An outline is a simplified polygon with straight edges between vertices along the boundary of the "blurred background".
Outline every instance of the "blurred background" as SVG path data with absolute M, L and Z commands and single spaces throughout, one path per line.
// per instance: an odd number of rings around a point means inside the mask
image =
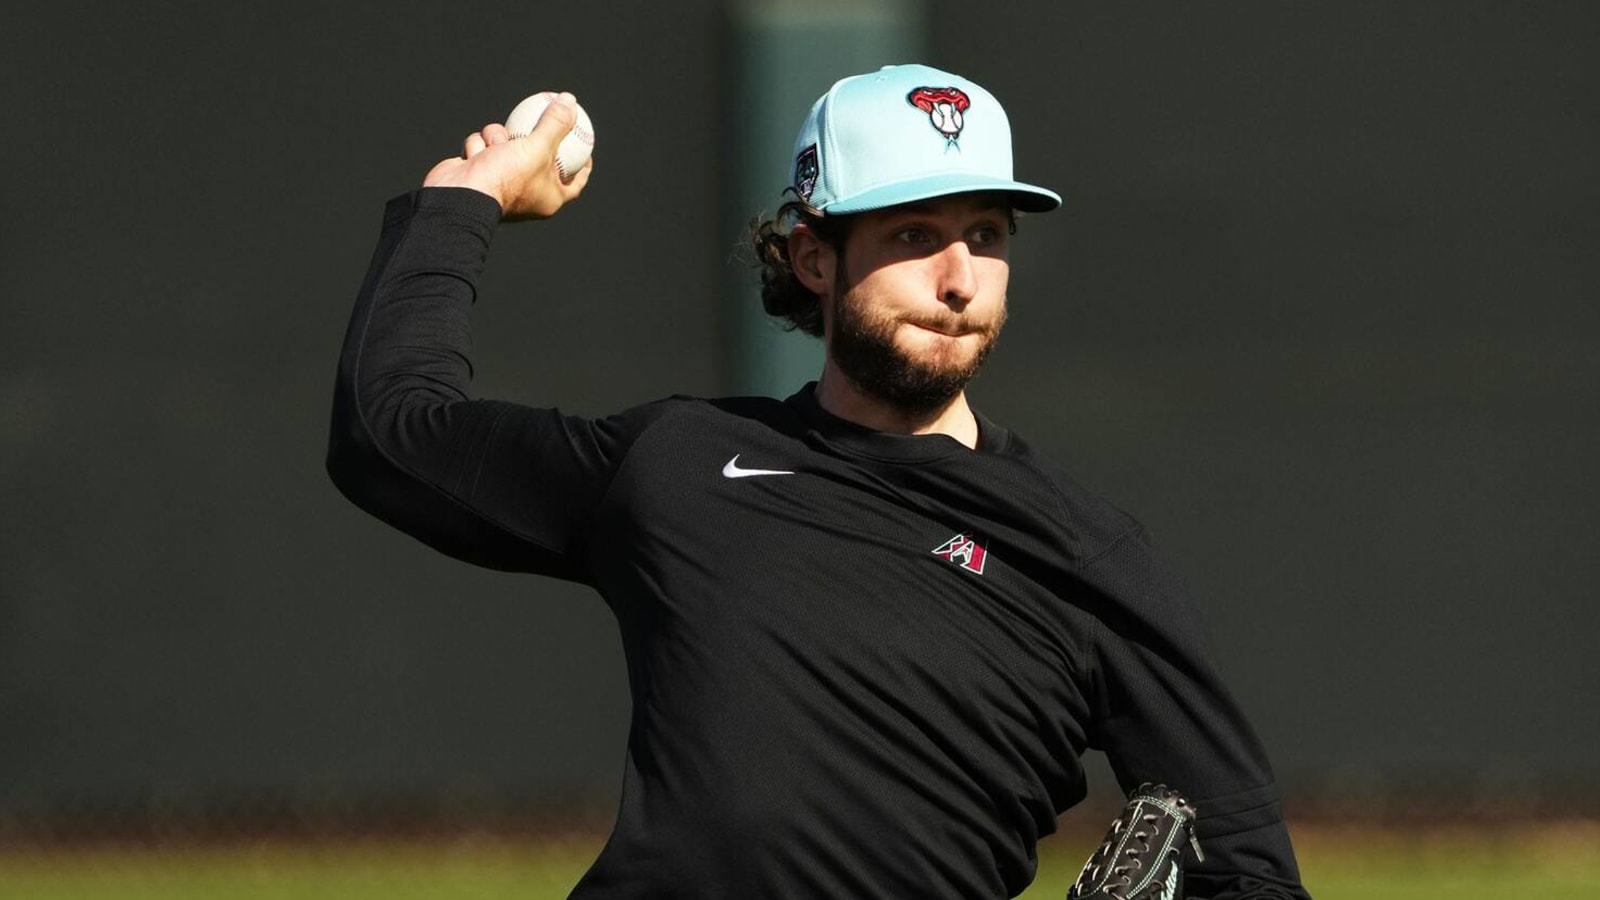
M 530 92 L 572 89 L 597 125 L 596 175 L 582 200 L 553 222 L 501 230 L 476 314 L 480 392 L 596 416 L 670 393 L 787 393 L 815 373 L 816 346 L 762 321 L 737 240 L 750 216 L 778 205 L 795 127 L 835 78 L 913 58 L 964 74 L 993 90 L 1011 113 L 1019 176 L 1064 194 L 1063 210 L 1023 220 L 1014 254 L 1011 328 L 973 391 L 977 404 L 1148 525 L 1199 595 L 1222 664 L 1274 756 L 1314 892 L 1356 865 L 1311 862 L 1371 832 L 1385 848 L 1422 846 L 1393 836 L 1446 824 L 1558 827 L 1591 856 L 1600 790 L 1596 589 L 1600 579 L 1600 226 L 1599 7 L 1581 3 L 1406 2 L 1146 4 L 894 2 L 289 3 L 48 4 L 12 12 L 0 32 L 0 165 L 0 896 L 52 896 L 48 872 L 129 851 L 88 896 L 174 877 L 215 846 L 460 846 L 515 837 L 503 896 L 562 896 L 611 824 L 630 703 L 615 624 L 596 595 L 565 584 L 470 569 L 411 542 L 345 503 L 321 471 L 333 371 L 345 321 L 377 235 L 382 204 Z M 1062 820 L 1092 844 L 1117 798 L 1102 774 L 1092 801 Z M 293 868 L 251 856 L 224 895 Z M 308 895 L 358 895 L 313 865 Z M 384 896 L 437 896 L 410 875 L 384 884 Z M 522 865 L 557 873 L 543 895 Z M 1081 857 L 1044 870 L 1070 879 Z M 1563 883 L 1594 889 L 1594 868 Z

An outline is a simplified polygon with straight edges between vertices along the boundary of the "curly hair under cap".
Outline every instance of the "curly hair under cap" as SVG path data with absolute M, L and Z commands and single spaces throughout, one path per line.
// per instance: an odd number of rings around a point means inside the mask
M 772 219 L 752 221 L 749 238 L 760 272 L 762 302 L 765 313 L 784 320 L 786 330 L 798 330 L 815 337 L 823 337 L 823 321 L 820 298 L 797 279 L 793 271 L 788 249 L 788 238 L 795 225 L 804 224 L 821 240 L 842 254 L 849 231 L 851 216 L 829 216 L 813 207 L 790 187 L 785 193 L 794 197 L 780 206 Z
M 752 221 L 749 239 L 760 273 L 762 303 L 766 314 L 782 319 L 786 330 L 798 330 L 815 338 L 824 335 L 821 299 L 796 278 L 789 255 L 788 237 L 796 225 L 803 224 L 822 241 L 842 256 L 855 215 L 828 215 L 799 197 L 793 187 L 784 192 L 794 198 L 781 205 L 771 219 Z M 1019 213 L 1007 202 L 1005 206 L 1009 233 L 1015 234 Z

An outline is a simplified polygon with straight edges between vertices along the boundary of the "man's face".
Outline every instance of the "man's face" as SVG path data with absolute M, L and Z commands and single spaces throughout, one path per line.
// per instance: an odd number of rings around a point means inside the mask
M 961 392 L 980 367 L 998 337 L 1006 315 L 1006 293 L 1009 275 L 1010 216 L 1003 200 L 991 194 L 961 194 L 857 215 L 852 223 L 830 297 L 824 305 L 825 342 L 830 359 L 859 389 L 910 413 L 935 411 Z

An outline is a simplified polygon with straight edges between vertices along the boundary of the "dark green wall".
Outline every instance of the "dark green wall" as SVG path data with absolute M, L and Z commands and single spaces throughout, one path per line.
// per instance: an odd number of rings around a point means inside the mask
M 518 4 L 37 5 L 0 31 L 0 173 L 0 757 L 0 815 L 105 797 L 152 796 L 176 806 L 221 794 L 312 796 L 395 790 L 513 793 L 608 805 L 620 767 L 628 707 L 620 651 L 604 604 L 569 585 L 470 570 L 411 543 L 343 503 L 321 472 L 326 406 L 339 338 L 387 197 L 406 189 L 472 130 L 539 87 L 573 88 L 597 122 L 597 174 L 585 198 L 554 222 L 502 231 L 479 308 L 478 371 L 484 393 L 597 414 L 670 392 L 716 393 L 722 374 L 717 295 L 729 254 L 717 216 L 724 147 L 718 4 Z M 1014 263 L 1012 327 L 974 393 L 981 404 L 1150 525 L 1202 598 L 1223 661 L 1292 785 L 1398 783 L 1416 771 L 1462 773 L 1493 789 L 1569 775 L 1595 790 L 1596 716 L 1573 713 L 1596 695 L 1597 424 L 1597 14 L 1581 3 L 1090 5 L 1032 2 L 930 3 L 930 60 L 986 83 L 1009 107 L 1017 134 L 1019 172 L 1066 195 L 1064 211 L 1024 221 Z

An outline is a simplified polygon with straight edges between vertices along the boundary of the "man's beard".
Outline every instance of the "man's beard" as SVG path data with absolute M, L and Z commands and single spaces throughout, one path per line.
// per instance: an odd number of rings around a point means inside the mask
M 836 291 L 829 355 L 842 373 L 860 390 L 909 415 L 929 415 L 943 408 L 959 395 L 977 373 L 997 341 L 1005 318 L 1004 306 L 993 321 L 979 324 L 957 313 L 911 318 L 896 318 L 874 314 L 843 290 Z M 915 357 L 896 345 L 894 338 L 899 327 L 907 322 L 945 332 L 974 332 L 982 339 L 977 351 L 963 360 L 940 353 Z

